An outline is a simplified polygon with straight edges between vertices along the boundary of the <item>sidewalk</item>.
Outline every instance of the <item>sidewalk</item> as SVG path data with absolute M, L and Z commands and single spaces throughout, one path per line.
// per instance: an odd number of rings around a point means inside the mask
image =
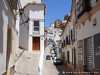
M 26 51 L 23 52 L 23 53 L 16 63 L 15 68 L 15 75 L 39 75 L 38 65 L 39 63 L 40 52 L 39 51 L 35 51 L 31 53 L 30 53 Z

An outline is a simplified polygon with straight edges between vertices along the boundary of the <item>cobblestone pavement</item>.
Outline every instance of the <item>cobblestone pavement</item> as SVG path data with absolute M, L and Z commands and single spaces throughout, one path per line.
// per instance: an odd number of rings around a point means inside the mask
M 16 63 L 15 68 L 15 75 L 39 75 L 38 63 L 39 63 L 40 52 L 39 51 L 35 51 L 31 53 L 30 53 L 26 51 L 24 51 L 24 52 L 21 56 Z

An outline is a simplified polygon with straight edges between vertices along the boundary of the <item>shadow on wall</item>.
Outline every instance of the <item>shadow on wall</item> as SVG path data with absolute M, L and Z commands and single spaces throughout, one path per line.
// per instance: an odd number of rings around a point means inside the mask
M 0 3 L 0 53 L 3 53 L 3 30 L 4 20 L 3 16 L 4 6 L 4 2 L 1 0 Z
M 24 14 L 22 14 L 22 18 L 20 15 L 20 24 L 19 31 L 20 29 L 19 38 L 19 46 L 23 49 L 24 49 L 28 50 L 28 46 L 29 38 L 29 20 L 28 23 L 24 23 L 27 19 L 29 16 L 29 9 L 28 11 L 25 7 L 24 12 Z M 23 24 L 22 25 L 22 23 L 23 23 Z
M 1 0 L 0 3 L 0 53 L 3 53 L 3 37 L 4 39 L 3 35 L 4 31 L 3 33 L 3 28 L 5 25 L 6 23 L 8 26 L 7 22 L 11 24 L 9 25 L 12 25 L 13 29 L 14 27 L 13 23 L 14 25 L 13 21 L 14 22 L 12 18 L 14 17 L 10 15 L 12 15 L 11 9 L 10 11 L 10 8 L 8 8 L 7 4 L 8 6 L 7 1 L 3 0 Z M 9 11 L 8 12 L 8 10 L 9 10 Z M 7 17 L 8 16 L 10 17 Z M 6 21 L 6 22 L 5 23 L 5 21 Z
M 7 54 L 6 55 L 7 49 L 7 39 L 6 41 L 7 35 L 7 31 L 8 27 L 7 29 L 8 25 L 13 25 L 12 26 L 14 30 L 14 20 L 11 18 L 13 18 L 12 13 L 8 5 L 7 0 L 0 0 L 0 68 L 1 66 L 0 70 L 0 74 L 4 69 L 5 71 L 7 66 L 5 65 L 8 65 L 9 60 L 8 62 L 7 59 L 9 58 L 6 58 Z M 8 23 L 9 23 L 10 24 L 8 24 Z M 5 52 L 5 53 L 4 54 L 4 52 Z M 9 56 L 10 56 L 10 55 L 9 54 Z M 3 63 L 3 64 L 2 65 L 2 63 Z M 6 63 L 6 62 L 7 62 L 7 63 Z

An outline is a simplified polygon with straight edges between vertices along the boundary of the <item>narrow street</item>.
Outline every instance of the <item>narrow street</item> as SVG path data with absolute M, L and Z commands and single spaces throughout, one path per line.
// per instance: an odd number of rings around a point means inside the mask
M 51 45 L 48 45 L 45 49 L 45 53 L 44 62 L 44 66 L 43 75 L 71 75 L 73 74 L 68 74 L 66 73 L 67 71 L 65 66 L 63 65 L 55 65 L 53 64 L 53 60 L 52 59 L 50 60 L 46 60 L 46 55 L 50 55 L 50 51 Z
M 0 75 L 100 75 L 100 0 L 49 0 L 0 0 Z
M 35 51 L 31 53 L 29 53 L 26 51 L 24 51 L 24 52 L 20 58 L 18 60 L 15 67 L 15 75 L 39 75 L 39 71 L 38 66 L 39 60 L 40 52 L 36 51 L 35 53 Z

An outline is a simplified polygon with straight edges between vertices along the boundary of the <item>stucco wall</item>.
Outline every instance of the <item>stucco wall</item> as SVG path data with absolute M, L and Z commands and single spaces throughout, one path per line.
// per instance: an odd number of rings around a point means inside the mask
M 20 20 L 19 13 L 17 13 L 16 18 L 16 54 L 18 58 L 19 54 L 19 40 L 20 30 L 19 32 L 20 24 Z
M 23 23 L 21 26 L 20 24 L 20 30 L 19 43 L 19 47 L 23 47 L 21 48 L 28 50 L 28 39 L 29 33 L 28 29 L 25 25 L 28 25 L 26 24 L 24 25 Z M 22 20 L 21 22 L 23 22 Z
M 25 9 L 25 14 L 29 16 L 30 19 L 30 21 L 29 21 L 29 42 L 28 42 L 28 49 L 29 51 L 32 51 L 32 40 L 33 40 L 33 36 L 35 35 L 33 34 L 33 26 L 34 26 L 34 21 L 38 20 L 40 22 L 40 33 L 39 33 L 40 37 L 42 36 L 44 40 L 44 5 L 30 5 Z M 45 43 L 40 41 L 40 45 L 41 43 Z M 41 40 L 41 38 L 40 39 Z M 29 12 L 28 11 L 29 11 Z M 29 15 L 28 14 L 29 14 Z M 43 46 L 44 47 L 44 46 Z M 41 49 L 41 48 L 40 48 Z
M 12 15 L 12 13 L 7 2 L 5 1 L 7 0 L 1 0 L 0 3 L 1 7 L 0 5 L 0 19 L 1 17 L 0 24 L 1 24 L 0 27 L 0 73 L 4 71 L 5 69 L 6 71 L 6 58 L 7 44 L 7 30 L 8 24 L 10 26 L 12 34 L 11 37 L 11 54 L 9 63 L 9 67 L 11 67 L 14 63 L 14 45 L 13 47 L 14 41 L 14 19 Z
M 87 20 L 85 22 L 83 26 L 81 23 L 81 27 L 77 28 L 77 37 L 76 46 L 75 47 L 77 48 L 77 41 L 80 40 L 88 38 L 96 34 L 100 33 L 100 9 L 99 11 L 95 13 L 95 14 L 91 16 L 91 21 Z M 96 18 L 97 21 L 95 22 L 97 22 L 95 27 L 94 25 L 93 27 L 93 20 Z M 77 49 L 76 51 L 76 53 L 78 53 Z M 78 64 L 78 60 L 76 60 L 77 62 Z M 77 57 L 78 59 L 78 56 Z
M 87 20 L 86 22 L 85 20 L 84 27 L 82 24 L 81 27 L 77 29 L 77 35 L 78 33 L 77 38 L 77 40 L 81 40 L 82 39 L 87 38 L 94 35 L 95 34 L 100 33 L 100 11 L 96 12 L 91 18 L 91 21 Z M 96 26 L 93 26 L 93 21 L 95 17 L 97 21 L 97 22 Z
M 20 2 L 22 6 L 23 7 L 29 3 L 41 3 L 41 0 L 23 0 L 25 1 L 21 0 L 20 1 Z

